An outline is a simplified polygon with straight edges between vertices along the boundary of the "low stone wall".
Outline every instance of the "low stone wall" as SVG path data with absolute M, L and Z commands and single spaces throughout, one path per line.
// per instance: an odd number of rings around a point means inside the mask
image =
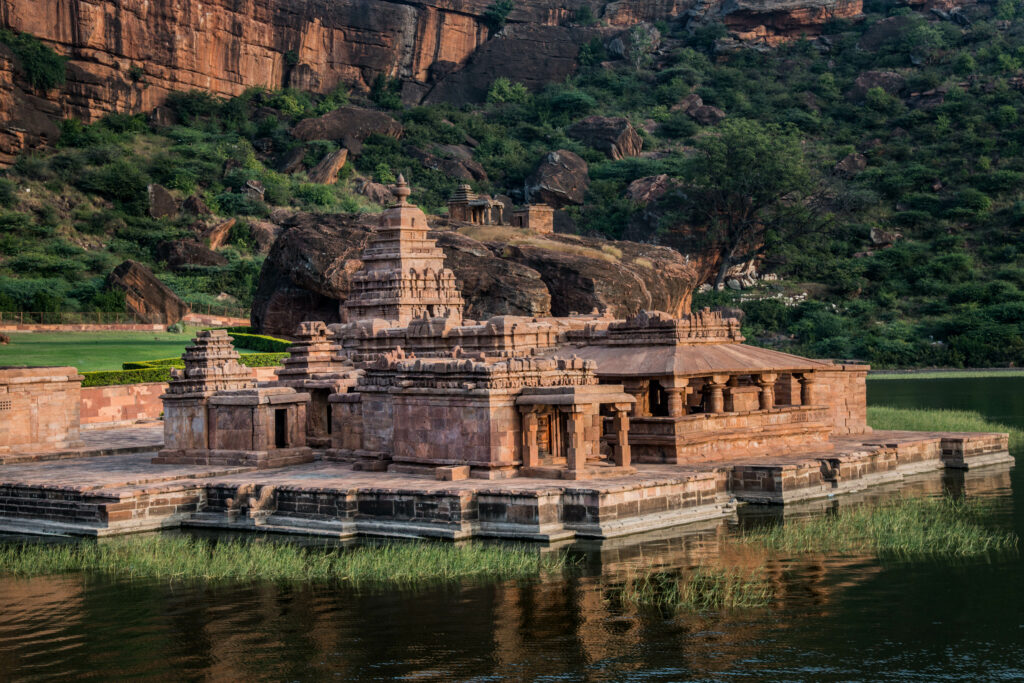
M 866 376 L 871 367 L 866 364 L 837 364 L 834 370 L 820 371 L 814 373 L 820 386 L 817 395 L 829 409 L 829 421 L 833 426 L 833 435 L 865 434 L 871 431 L 867 424 L 866 403 Z
M 167 383 L 155 382 L 137 384 L 88 387 L 81 389 L 81 420 L 83 428 L 107 427 L 134 423 L 143 420 L 154 420 L 159 418 L 163 411 L 163 404 L 159 397 L 167 390 Z
M 163 403 L 159 397 L 166 392 L 169 384 L 159 382 L 81 388 L 81 423 L 83 428 L 92 429 L 119 426 L 135 423 L 139 421 L 159 419 L 163 412 Z M 270 381 L 276 378 L 275 373 L 281 366 L 252 368 L 258 382 Z
M 0 324 L 0 332 L 34 333 L 51 332 L 85 332 L 100 331 L 163 332 L 167 325 L 159 324 L 37 324 L 25 323 L 21 324 L 3 320 Z

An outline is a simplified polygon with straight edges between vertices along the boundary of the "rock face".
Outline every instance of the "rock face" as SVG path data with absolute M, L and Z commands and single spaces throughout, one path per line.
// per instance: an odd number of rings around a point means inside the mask
M 664 247 L 562 235 L 550 235 L 517 243 L 503 239 L 491 229 L 483 240 L 474 238 L 473 226 L 445 223 L 449 229 L 430 232 L 446 255 L 446 264 L 455 274 L 466 302 L 465 317 L 480 320 L 496 315 L 547 316 L 600 309 L 621 317 L 646 308 L 678 313 L 688 311 L 696 274 L 679 253 Z M 353 215 L 316 216 L 298 213 L 287 222 L 264 263 L 252 311 L 252 326 L 266 334 L 289 335 L 301 320 L 340 321 L 339 306 L 348 297 L 352 276 L 363 264 L 357 259 L 370 238 L 372 217 Z M 449 228 L 460 227 L 461 233 Z
M 573 152 L 566 150 L 558 150 L 547 154 L 526 182 L 526 191 L 531 202 L 542 202 L 557 208 L 572 204 L 581 205 L 590 183 L 588 167 L 585 161 Z
M 627 157 L 639 156 L 642 149 L 643 140 L 627 119 L 620 117 L 611 117 L 592 116 L 582 119 L 567 130 L 569 136 L 580 141 L 589 146 L 605 153 L 612 159 L 617 160 Z
M 399 138 L 403 132 L 402 125 L 388 115 L 381 112 L 355 107 L 343 107 L 320 117 L 302 120 L 291 132 L 299 140 L 336 140 L 354 154 L 358 155 L 362 148 L 362 141 L 374 133 Z
M 860 16 L 863 11 L 863 0 L 732 0 L 721 4 L 718 11 L 725 26 L 740 40 L 762 42 L 772 46 L 803 35 L 812 36 L 820 35 L 825 24 L 830 20 Z
M 338 178 L 338 174 L 342 169 L 346 163 L 348 151 L 343 148 L 330 153 L 315 166 L 309 173 L 308 178 L 311 182 L 323 184 L 335 184 Z
M 220 96 L 240 95 L 247 87 L 290 88 L 325 93 L 342 84 L 364 93 L 379 76 L 400 79 L 405 103 L 482 101 L 495 77 L 511 77 L 533 90 L 574 73 L 579 47 L 597 36 L 609 44 L 626 45 L 628 27 L 688 16 L 693 23 L 724 22 L 735 34 L 766 42 L 816 35 L 829 19 L 857 16 L 862 0 L 618 0 L 594 9 L 601 19 L 601 27 L 569 26 L 579 4 L 556 0 L 524 0 L 515 4 L 504 29 L 494 34 L 484 18 L 494 0 L 335 0 L 6 0 L 0 7 L 0 26 L 36 36 L 68 58 L 66 85 L 47 93 L 38 93 L 18 81 L 8 49 L 0 46 L 0 163 L 9 162 L 20 150 L 54 141 L 59 133 L 53 120 L 70 116 L 90 122 L 110 112 L 152 113 L 151 120 L 158 125 L 172 125 L 171 111 L 160 107 L 170 92 L 196 89 Z
M 177 216 L 178 211 L 178 203 L 168 189 L 158 184 L 150 184 L 148 188 L 149 214 L 152 218 L 171 217 Z
M 188 306 L 164 284 L 157 279 L 149 269 L 135 261 L 128 260 L 116 267 L 108 277 L 108 285 L 124 291 L 126 296 L 126 306 L 128 311 L 134 313 L 142 322 L 160 324 L 172 324 L 182 319 L 189 311 Z
M 165 242 L 158 247 L 158 257 L 162 260 L 166 261 L 168 266 L 176 270 L 186 269 L 192 266 L 219 266 L 227 264 L 227 258 L 195 241 L 189 240 L 179 240 L 172 242 Z
M 838 162 L 833 169 L 836 174 L 847 178 L 851 178 L 866 169 L 868 161 L 866 156 L 860 153 L 851 153 Z
M 658 200 L 668 192 L 679 187 L 679 183 L 666 174 L 640 178 L 631 182 L 627 188 L 626 195 L 629 200 L 640 203 L 645 204 Z

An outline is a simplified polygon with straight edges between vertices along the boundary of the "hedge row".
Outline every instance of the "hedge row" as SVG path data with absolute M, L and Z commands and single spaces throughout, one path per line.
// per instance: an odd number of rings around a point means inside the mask
M 240 354 L 240 363 L 249 367 L 269 367 L 278 365 L 290 355 L 285 352 Z M 170 367 L 179 368 L 184 368 L 184 361 L 179 357 L 122 363 L 122 370 L 134 370 Z
M 155 382 L 169 382 L 171 367 L 153 367 L 153 368 L 112 371 L 81 372 L 84 377 L 82 387 L 89 387 L 133 384 Z
M 229 332 L 233 338 L 235 347 L 264 353 L 281 352 L 286 351 L 293 344 L 290 341 L 269 336 L 244 333 L 235 333 Z

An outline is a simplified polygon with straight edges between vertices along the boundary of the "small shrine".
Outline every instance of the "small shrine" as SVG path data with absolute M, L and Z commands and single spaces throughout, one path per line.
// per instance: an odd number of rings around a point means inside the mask
M 182 357 L 185 364 L 184 370 L 173 370 L 167 393 L 161 397 L 164 402 L 164 447 L 151 462 L 158 464 L 230 465 L 253 466 L 262 469 L 313 461 L 313 454 L 306 441 L 306 406 L 310 396 L 289 387 L 258 387 L 250 369 L 240 364 L 230 336 L 223 330 L 202 330 Z

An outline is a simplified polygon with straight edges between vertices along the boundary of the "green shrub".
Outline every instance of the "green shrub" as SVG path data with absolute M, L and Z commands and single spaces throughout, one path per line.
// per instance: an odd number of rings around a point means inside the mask
M 66 76 L 66 58 L 58 54 L 33 36 L 25 33 L 16 33 L 7 29 L 0 29 L 0 42 L 8 46 L 14 54 L 21 73 L 34 89 L 48 90 L 64 84 Z
M 170 382 L 170 367 L 157 367 L 153 368 L 113 371 L 105 371 L 85 372 L 81 373 L 84 377 L 82 387 L 88 387 L 131 384 L 154 382 Z
M 286 352 L 265 352 L 263 353 L 240 354 L 240 364 L 250 367 L 270 367 L 281 365 L 282 361 L 290 355 Z M 185 368 L 184 360 L 178 357 L 122 363 L 122 370 L 143 370 L 157 368 Z
M 498 0 L 491 5 L 486 10 L 483 17 L 484 23 L 488 26 L 492 33 L 500 31 L 505 25 L 508 16 L 514 8 L 513 0 Z
M 265 353 L 286 351 L 293 344 L 290 341 L 269 336 L 243 333 L 231 333 L 236 348 L 241 348 Z
M 518 82 L 513 82 L 504 77 L 498 77 L 492 84 L 487 94 L 487 102 L 492 103 L 525 103 L 529 98 L 529 92 L 523 84 Z

